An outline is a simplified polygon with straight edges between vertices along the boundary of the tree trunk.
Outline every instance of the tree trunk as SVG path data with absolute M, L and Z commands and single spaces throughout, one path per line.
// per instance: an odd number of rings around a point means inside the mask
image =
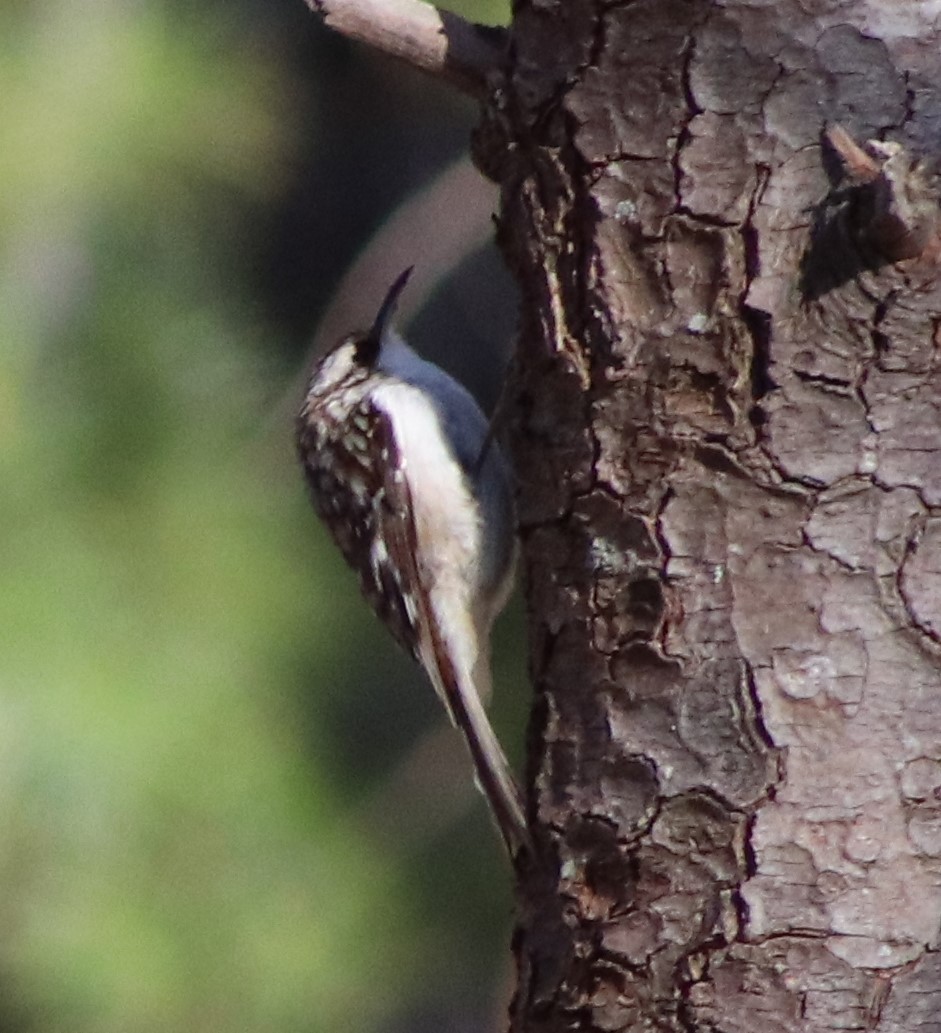
M 761 2 L 520 0 L 507 70 L 491 94 L 475 143 L 479 163 L 502 187 L 501 240 L 524 293 L 513 428 L 536 696 L 527 771 L 541 857 L 522 881 L 513 1031 L 638 1030 L 783 1033 L 845 1029 L 930 1033 L 941 1031 L 941 652 L 941 452 L 937 196 L 932 170 L 915 160 L 939 150 L 941 111 L 938 3 L 881 0 Z M 864 147 L 873 138 L 898 142 L 903 149 Z

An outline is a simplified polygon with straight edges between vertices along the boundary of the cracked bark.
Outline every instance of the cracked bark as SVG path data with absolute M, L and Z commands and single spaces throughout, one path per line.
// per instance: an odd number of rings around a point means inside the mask
M 529 745 L 529 780 L 541 856 L 522 880 L 512 1030 L 784 1031 L 854 1029 L 904 1033 L 941 1032 L 941 448 L 938 273 L 932 248 L 938 196 L 924 161 L 941 149 L 941 49 L 930 5 L 898 0 L 739 2 L 520 0 L 507 67 L 493 87 L 475 142 L 479 164 L 502 186 L 501 242 L 524 292 L 513 426 L 536 698 Z M 862 151 L 870 139 L 901 144 L 896 151 Z

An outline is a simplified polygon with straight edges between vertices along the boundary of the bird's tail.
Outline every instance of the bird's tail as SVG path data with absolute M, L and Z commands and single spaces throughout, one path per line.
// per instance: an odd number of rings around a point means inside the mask
M 447 650 L 435 648 L 434 662 L 425 665 L 453 723 L 463 734 L 474 765 L 476 782 L 486 799 L 511 859 L 515 859 L 522 850 L 531 850 L 532 844 L 520 789 L 484 709 L 482 699 L 487 693 L 487 684 L 480 684 L 481 677 L 489 684 L 489 665 L 485 656 L 480 659 L 473 674 L 459 672 L 451 661 Z

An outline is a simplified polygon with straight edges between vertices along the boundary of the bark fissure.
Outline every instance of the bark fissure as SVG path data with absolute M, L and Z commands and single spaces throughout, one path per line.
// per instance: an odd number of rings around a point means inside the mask
M 768 181 L 770 170 L 763 166 L 758 171 L 755 187 L 749 200 L 746 218 L 740 228 L 744 259 L 744 281 L 739 301 L 742 319 L 751 337 L 752 350 L 749 374 L 752 402 L 749 412 L 749 418 L 760 442 L 766 421 L 766 416 L 761 402 L 777 386 L 771 373 L 772 324 L 770 314 L 748 303 L 749 291 L 761 272 L 761 262 L 758 241 L 759 237 L 754 225 L 755 212 Z

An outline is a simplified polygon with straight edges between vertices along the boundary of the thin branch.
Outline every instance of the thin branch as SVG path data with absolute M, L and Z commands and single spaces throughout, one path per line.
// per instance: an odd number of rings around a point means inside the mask
M 825 132 L 825 138 L 840 159 L 852 185 L 858 189 L 860 200 L 855 215 L 859 237 L 892 263 L 912 259 L 925 259 L 937 262 L 941 253 L 941 180 L 937 160 L 913 156 L 898 142 L 869 140 L 861 147 L 841 125 L 831 125 Z
M 848 175 L 857 183 L 870 183 L 877 179 L 880 173 L 880 165 L 868 154 L 864 151 L 840 124 L 832 124 L 825 130 L 825 138 L 841 160 Z
M 450 12 L 441 11 L 422 0 L 304 0 L 312 10 L 322 15 L 327 25 L 344 36 L 364 43 L 377 50 L 391 55 L 414 67 L 450 83 L 469 95 L 479 98 L 486 93 L 488 73 L 500 66 L 507 35 L 503 29 L 470 23 Z

